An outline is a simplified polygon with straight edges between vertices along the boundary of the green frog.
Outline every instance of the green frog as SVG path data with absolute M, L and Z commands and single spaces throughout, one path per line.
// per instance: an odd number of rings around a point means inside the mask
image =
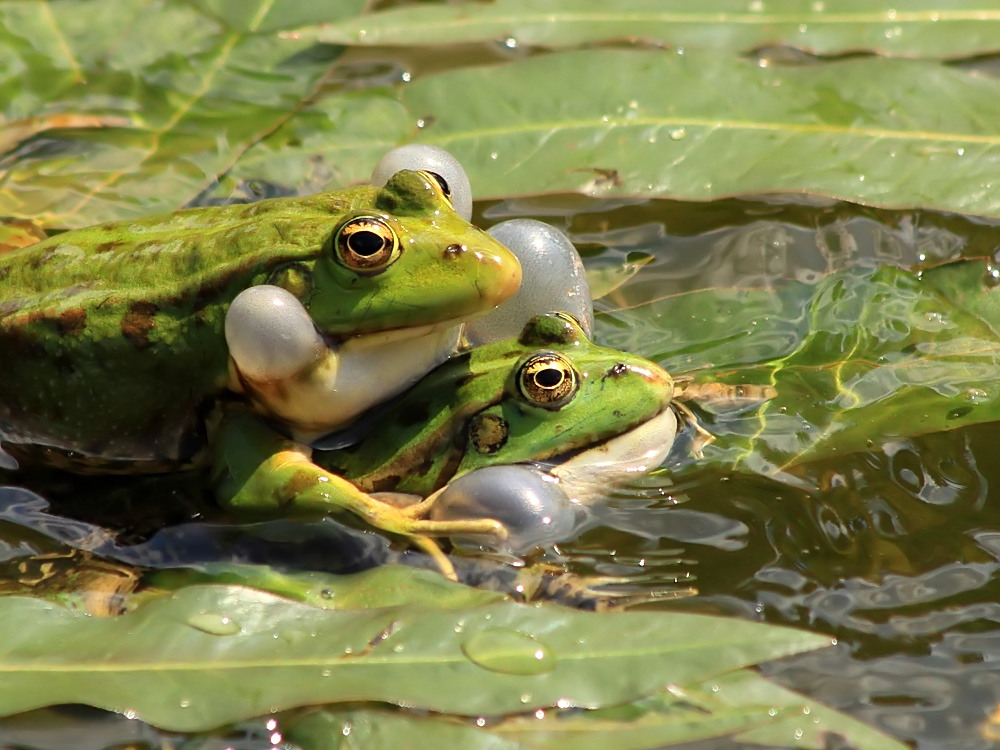
M 452 569 L 432 536 L 505 539 L 517 535 L 520 548 L 534 543 L 530 525 L 556 522 L 555 513 L 569 512 L 595 488 L 658 466 L 675 439 L 679 418 L 690 414 L 674 402 L 674 382 L 668 372 L 643 358 L 592 344 L 575 318 L 561 312 L 532 317 L 518 338 L 487 344 L 453 357 L 421 380 L 418 385 L 365 421 L 368 433 L 352 446 L 323 451 L 275 433 L 251 418 L 231 421 L 216 468 L 221 495 L 231 507 L 261 514 L 323 513 L 341 508 L 351 509 L 371 525 L 409 538 L 450 573 Z M 527 523 L 498 507 L 470 509 L 464 497 L 449 500 L 448 489 L 464 478 L 491 469 L 525 465 L 534 472 L 540 462 L 554 464 L 528 481 L 533 499 L 546 483 L 564 482 L 555 512 L 527 510 Z M 381 492 L 423 499 L 400 508 Z M 488 485 L 504 489 L 513 473 L 489 478 Z
M 59 465 L 76 471 L 158 471 L 208 461 L 208 433 L 225 401 L 246 401 L 296 436 L 305 439 L 349 423 L 358 413 L 406 388 L 452 352 L 461 322 L 489 311 L 516 291 L 521 277 L 517 260 L 507 249 L 454 213 L 442 180 L 425 171 L 402 170 L 381 187 L 367 186 L 303 197 L 183 210 L 169 215 L 121 221 L 68 232 L 0 256 L 0 451 L 0 459 Z M 260 287 L 281 293 L 296 316 L 291 332 L 305 333 L 290 362 L 253 362 L 253 350 L 281 350 L 290 326 L 265 327 L 249 344 L 227 317 L 232 304 Z M 325 410 L 319 419 L 289 393 L 323 394 Z M 257 318 L 269 321 L 274 301 Z

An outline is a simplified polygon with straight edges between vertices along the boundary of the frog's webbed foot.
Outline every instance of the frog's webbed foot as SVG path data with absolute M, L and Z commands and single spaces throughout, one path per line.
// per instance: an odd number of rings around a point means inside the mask
M 696 415 L 684 404 L 678 401 L 674 401 L 671 405 L 677 415 L 679 422 L 689 425 L 695 433 L 692 439 L 691 446 L 691 453 L 697 458 L 702 458 L 704 447 L 715 440 L 715 436 L 702 427 Z
M 598 611 L 619 611 L 641 604 L 664 600 L 690 597 L 698 593 L 696 588 L 689 586 L 651 589 L 644 586 L 637 586 L 635 581 L 628 577 L 597 575 L 583 576 L 570 572 L 559 566 L 537 563 L 518 571 L 515 588 L 526 601 L 548 600 L 577 608 Z

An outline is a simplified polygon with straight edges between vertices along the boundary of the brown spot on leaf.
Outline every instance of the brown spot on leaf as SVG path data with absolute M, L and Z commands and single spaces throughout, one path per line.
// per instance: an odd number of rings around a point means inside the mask
M 121 321 L 121 327 L 122 335 L 129 340 L 138 348 L 144 348 L 150 345 L 149 336 L 150 331 L 155 328 L 155 321 L 154 316 L 158 309 L 154 303 L 142 301 L 132 303 Z

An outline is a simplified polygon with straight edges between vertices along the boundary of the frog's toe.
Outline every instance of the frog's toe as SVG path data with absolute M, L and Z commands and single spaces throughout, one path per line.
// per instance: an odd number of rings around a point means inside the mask
M 281 287 L 269 285 L 257 285 L 244 290 L 234 299 L 226 315 L 225 334 L 229 352 L 241 373 L 253 381 L 261 382 L 281 380 L 301 371 L 319 359 L 325 348 L 325 344 L 308 313 L 296 297 Z
M 464 475 L 447 486 L 436 499 L 430 511 L 430 521 L 441 524 L 448 522 L 456 524 L 456 531 L 448 534 L 456 544 L 519 555 L 537 547 L 571 537 L 578 527 L 582 510 L 566 496 L 558 481 L 547 474 L 527 465 L 484 467 Z M 506 538 L 483 537 L 474 528 L 477 519 L 492 519 L 506 529 Z
M 425 144 L 409 144 L 391 150 L 385 154 L 375 167 L 371 179 L 371 184 L 380 187 L 385 185 L 391 177 L 402 170 L 425 171 L 437 177 L 444 193 L 448 197 L 457 213 L 467 221 L 471 220 L 472 212 L 472 198 L 471 187 L 467 174 L 459 162 L 448 152 L 441 148 Z

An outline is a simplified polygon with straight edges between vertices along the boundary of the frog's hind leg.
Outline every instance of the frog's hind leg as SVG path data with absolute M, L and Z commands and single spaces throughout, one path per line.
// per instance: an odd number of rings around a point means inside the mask
M 270 515 L 299 516 L 349 511 L 372 527 L 405 537 L 433 558 L 446 576 L 454 577 L 454 570 L 444 553 L 431 537 L 467 534 L 491 535 L 504 539 L 507 529 L 498 521 L 490 519 L 446 520 L 434 521 L 419 517 L 411 509 L 401 509 L 372 497 L 347 480 L 320 467 L 312 461 L 310 447 L 277 434 L 252 414 L 238 414 L 227 417 L 222 426 L 215 468 L 220 501 L 235 511 Z

